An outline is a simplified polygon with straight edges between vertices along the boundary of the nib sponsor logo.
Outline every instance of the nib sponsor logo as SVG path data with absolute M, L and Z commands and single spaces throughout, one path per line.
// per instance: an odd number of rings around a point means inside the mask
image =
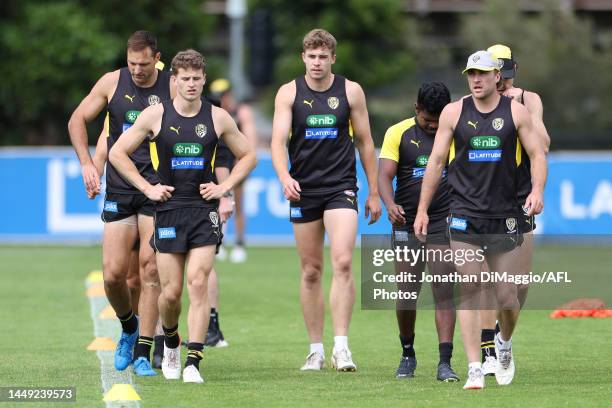
M 319 115 L 309 115 L 306 120 L 307 126 L 314 127 L 328 127 L 335 126 L 337 122 L 336 116 L 332 114 L 323 114 Z

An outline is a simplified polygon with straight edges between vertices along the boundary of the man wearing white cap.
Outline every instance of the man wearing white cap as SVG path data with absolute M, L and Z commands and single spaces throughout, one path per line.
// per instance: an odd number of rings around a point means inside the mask
M 531 159 L 532 189 L 525 202 L 529 215 L 540 213 L 543 207 L 543 191 L 546 178 L 546 165 L 544 148 L 536 138 L 529 113 L 525 107 L 497 92 L 497 83 L 500 79 L 500 61 L 487 51 L 478 51 L 468 58 L 466 70 L 471 95 L 448 105 L 442 111 L 434 144 L 425 173 L 414 228 L 415 234 L 423 236 L 427 234 L 428 219 L 427 211 L 440 180 L 443 169 L 448 158 L 448 181 L 452 190 L 448 226 L 451 248 L 457 255 L 468 252 L 483 255 L 492 270 L 513 275 L 519 268 L 517 264 L 517 247 L 522 243 L 522 234 L 517 225 L 518 212 L 516 169 L 517 133 L 520 142 Z M 461 299 L 457 309 L 464 345 L 468 360 L 468 379 L 463 389 L 484 389 L 484 378 L 480 356 L 480 276 L 482 257 L 477 256 L 462 263 L 456 262 L 456 268 L 461 277 Z M 514 365 L 511 339 L 520 308 L 514 283 L 501 282 L 496 285 L 496 299 L 499 306 L 501 331 L 495 340 L 499 358 L 496 373 L 497 382 L 502 385 L 510 384 L 514 376 Z

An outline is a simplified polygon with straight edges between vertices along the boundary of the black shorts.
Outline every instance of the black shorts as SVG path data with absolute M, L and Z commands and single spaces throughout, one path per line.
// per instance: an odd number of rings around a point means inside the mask
M 531 232 L 536 229 L 535 218 L 533 215 L 530 216 L 526 214 L 526 212 L 523 206 L 520 206 L 520 215 L 518 218 L 519 228 L 522 234 Z
M 400 227 L 393 227 L 393 235 L 392 239 L 394 247 L 401 246 L 407 246 L 412 249 L 418 248 L 422 244 L 414 234 L 414 227 L 413 229 L 414 219 L 407 219 L 406 224 Z M 447 221 L 446 217 L 430 218 L 427 230 L 427 234 L 425 243 L 433 245 L 449 245 L 449 240 L 446 234 Z
M 102 221 L 106 223 L 124 219 L 136 214 L 142 214 L 148 216 L 153 216 L 155 212 L 155 202 L 147 198 L 144 194 L 140 193 L 129 194 L 106 192 L 103 210 L 101 217 Z
M 156 252 L 167 253 L 186 253 L 192 248 L 209 245 L 218 245 L 222 238 L 221 225 L 216 207 L 188 207 L 155 212 L 155 232 L 152 237 L 150 243 Z
M 481 247 L 487 253 L 501 253 L 511 251 L 522 244 L 523 240 L 522 232 L 516 217 L 498 218 L 480 218 L 450 213 L 448 220 L 447 229 L 450 241 L 457 241 L 467 243 Z
M 301 200 L 290 202 L 290 221 L 296 223 L 305 223 L 317 220 L 323 218 L 324 211 L 333 209 L 346 208 L 358 211 L 357 192 L 351 189 L 348 189 L 325 195 L 317 195 L 309 196 L 301 195 Z

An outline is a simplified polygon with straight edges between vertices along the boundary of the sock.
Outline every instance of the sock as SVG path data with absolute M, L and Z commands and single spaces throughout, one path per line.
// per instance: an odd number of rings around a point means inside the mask
M 122 328 L 123 332 L 129 334 L 133 334 L 138 328 L 138 320 L 131 309 L 126 315 L 122 316 L 116 315 L 120 321 Z
M 406 338 L 401 335 L 399 336 L 402 348 L 402 356 L 405 357 L 415 357 L 415 351 L 413 347 L 415 337 L 414 333 L 411 337 L 407 338 Z
M 163 335 L 155 335 L 154 338 L 154 344 L 155 346 L 154 351 L 154 355 L 163 355 L 164 337 Z
M 346 336 L 335 336 L 334 339 L 334 350 L 348 349 L 348 337 Z
M 482 363 L 480 362 L 470 362 L 468 366 L 468 371 L 469 371 L 473 369 L 477 369 L 482 370 Z
M 508 341 L 502 340 L 501 333 L 497 335 L 495 340 L 499 349 L 503 349 L 506 350 L 511 348 L 512 346 L 512 341 L 511 337 Z
M 162 326 L 165 336 L 165 345 L 169 348 L 177 348 L 180 344 L 180 339 L 178 333 L 178 323 L 175 327 L 171 328 L 167 328 Z
M 481 346 L 482 362 L 484 362 L 486 357 L 491 356 L 496 357 L 495 346 L 494 342 L 495 336 L 495 329 L 482 329 L 481 334 Z
M 499 322 L 500 321 L 496 320 L 495 330 L 495 334 L 496 334 L 500 333 L 501 329 L 500 328 Z
M 439 343 L 439 363 L 446 363 L 450 365 L 451 359 L 452 358 L 453 344 L 452 342 L 441 342 L 443 343 Z
M 187 357 L 186 361 L 185 366 L 194 365 L 199 371 L 199 364 L 203 357 L 203 353 L 202 351 L 204 346 L 203 343 L 193 343 L 191 342 L 187 344 Z
M 244 238 L 239 238 L 238 240 L 237 238 L 235 245 L 239 247 L 244 247 L 245 245 L 245 243 Z
M 145 357 L 148 361 L 150 358 L 150 353 L 153 342 L 153 338 L 143 336 L 139 336 L 138 341 L 135 348 L 134 357 L 136 359 L 140 357 Z
M 322 356 L 324 356 L 324 348 L 323 343 L 311 343 L 310 346 L 310 353 L 317 352 Z
M 209 326 L 208 331 L 218 331 L 219 329 L 219 325 L 218 321 L 219 315 L 218 311 L 213 306 L 210 311 Z

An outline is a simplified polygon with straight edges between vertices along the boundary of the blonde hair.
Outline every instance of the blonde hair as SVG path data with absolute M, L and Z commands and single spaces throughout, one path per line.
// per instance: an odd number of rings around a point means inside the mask
M 188 50 L 181 51 L 176 54 L 172 60 L 171 65 L 172 74 L 177 75 L 179 69 L 189 69 L 189 68 L 197 70 L 201 69 L 204 74 L 205 72 L 205 66 L 206 66 L 204 58 L 200 53 L 192 49 L 186 49 Z
M 303 50 L 314 49 L 324 47 L 330 50 L 333 56 L 335 55 L 336 45 L 337 47 L 337 42 L 334 36 L 327 31 L 323 29 L 318 28 L 312 30 L 306 34 L 303 40 Z

